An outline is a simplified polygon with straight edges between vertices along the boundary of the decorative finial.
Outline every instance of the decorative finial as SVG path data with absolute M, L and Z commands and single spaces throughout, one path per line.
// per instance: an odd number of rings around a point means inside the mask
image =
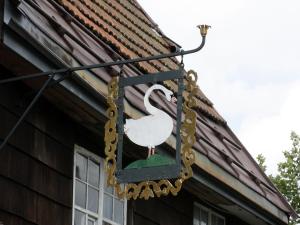
M 196 26 L 200 29 L 201 36 L 205 37 L 207 34 L 208 29 L 212 27 L 211 26 L 204 24 L 206 25 L 200 25 Z

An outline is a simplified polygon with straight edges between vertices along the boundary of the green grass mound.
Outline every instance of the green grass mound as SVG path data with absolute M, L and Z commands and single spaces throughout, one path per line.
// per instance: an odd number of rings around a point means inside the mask
M 148 159 L 144 160 L 139 160 L 135 161 L 127 166 L 125 169 L 136 169 L 148 167 L 164 166 L 174 164 L 176 163 L 175 160 L 165 156 L 157 155 L 159 154 L 155 154 L 151 156 Z

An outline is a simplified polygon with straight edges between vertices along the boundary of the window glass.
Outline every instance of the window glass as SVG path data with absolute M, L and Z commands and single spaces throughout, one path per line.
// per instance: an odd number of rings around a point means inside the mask
M 102 225 L 112 225 L 106 221 L 103 221 Z
M 111 186 L 107 186 L 107 184 L 104 184 L 104 188 L 106 193 L 114 194 L 113 193 L 113 188 Z
M 92 211 L 96 213 L 98 213 L 99 196 L 99 191 L 94 188 L 89 186 L 88 189 L 88 210 Z
M 104 193 L 104 210 L 103 208 L 104 217 L 118 224 L 120 224 L 124 223 L 125 218 L 124 217 L 124 200 L 120 200 L 114 192 L 114 189 L 111 187 L 107 187 L 105 184 Z
M 96 221 L 92 218 L 88 218 L 88 225 L 96 225 Z
M 81 155 L 82 154 L 77 154 L 76 157 L 76 177 L 81 180 L 86 181 L 87 175 L 87 158 Z
M 217 221 L 218 221 L 217 224 L 218 225 L 225 225 L 225 220 L 224 219 L 219 217 Z
M 86 215 L 78 210 L 75 210 L 75 214 L 74 223 L 76 225 L 85 225 L 85 221 L 86 219 L 85 217 Z
M 213 214 L 212 217 L 212 225 L 225 225 L 225 220 L 217 215 Z
M 212 225 L 217 225 L 217 217 L 214 215 L 212 215 Z
M 202 209 L 201 212 L 201 220 L 200 225 L 208 225 L 209 219 L 209 212 L 205 210 Z
M 109 195 L 105 194 L 104 195 L 103 212 L 104 217 L 111 220 L 113 219 L 113 197 Z
M 93 161 L 89 160 L 88 167 L 89 174 L 88 177 L 88 183 L 94 186 L 94 187 L 98 187 L 99 185 L 99 179 L 100 175 L 99 170 L 100 172 L 99 166 Z
M 84 183 L 77 180 L 76 179 L 75 191 L 76 189 L 75 198 L 75 204 L 83 208 L 87 207 L 86 206 L 86 184 L 84 184 Z
M 124 205 L 123 201 L 122 201 L 115 199 L 114 206 L 114 221 L 118 223 L 118 224 L 122 224 L 122 222 L 124 219 L 123 211 L 124 207 Z
M 198 207 L 194 207 L 194 212 L 193 225 L 200 225 L 200 211 Z
M 225 225 L 225 219 L 214 212 L 210 209 L 200 206 L 199 206 L 195 204 L 194 207 L 193 225 Z
M 80 149 L 80 153 L 76 151 L 75 155 L 74 170 L 75 177 L 74 178 L 74 221 L 73 225 L 122 225 L 126 224 L 125 217 L 124 208 L 126 208 L 126 201 L 120 200 L 116 196 L 112 187 L 108 187 L 105 184 L 105 179 L 102 175 L 101 171 L 103 166 L 100 159 L 90 153 L 86 153 Z M 103 185 L 101 188 L 100 184 Z

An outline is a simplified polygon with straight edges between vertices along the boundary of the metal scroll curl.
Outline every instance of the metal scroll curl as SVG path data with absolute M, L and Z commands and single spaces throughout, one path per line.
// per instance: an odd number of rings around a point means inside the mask
M 180 132 L 182 145 L 181 148 L 181 152 L 182 168 L 179 177 L 173 182 L 166 179 L 158 181 L 145 181 L 138 183 L 121 184 L 117 182 L 117 179 L 115 175 L 116 171 L 116 154 L 118 138 L 117 140 L 117 110 L 116 101 L 118 97 L 118 77 L 113 77 L 108 86 L 108 95 L 107 99 L 108 107 L 107 111 L 108 119 L 105 125 L 105 135 L 104 139 L 105 143 L 105 152 L 106 156 L 105 163 L 105 167 L 107 174 L 107 185 L 114 187 L 119 198 L 133 199 L 142 198 L 146 200 L 150 198 L 164 196 L 168 195 L 170 193 L 175 196 L 176 196 L 181 189 L 183 182 L 193 176 L 193 172 L 191 167 L 195 160 L 195 155 L 192 148 L 196 140 L 195 138 L 196 126 L 196 114 L 192 108 L 196 106 L 196 101 L 195 96 L 197 91 L 197 87 L 196 83 L 197 79 L 197 73 L 192 70 L 188 71 L 186 76 L 187 82 L 185 89 L 188 93 L 184 98 L 183 108 L 184 118 Z

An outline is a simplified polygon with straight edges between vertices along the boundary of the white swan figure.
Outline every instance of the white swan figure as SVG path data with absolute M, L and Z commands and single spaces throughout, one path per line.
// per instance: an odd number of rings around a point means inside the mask
M 172 99 L 173 92 L 161 85 L 155 84 L 148 89 L 145 94 L 144 99 L 144 104 L 146 109 L 150 115 L 142 117 L 138 119 L 126 119 L 126 122 L 124 126 L 125 133 L 131 141 L 140 146 L 148 147 L 148 156 L 155 154 L 155 146 L 159 145 L 166 141 L 171 134 L 173 129 L 173 121 L 171 117 L 166 113 L 150 104 L 149 99 L 151 93 L 155 90 L 160 90 L 164 92 L 165 96 L 168 101 L 175 100 L 174 96 Z

